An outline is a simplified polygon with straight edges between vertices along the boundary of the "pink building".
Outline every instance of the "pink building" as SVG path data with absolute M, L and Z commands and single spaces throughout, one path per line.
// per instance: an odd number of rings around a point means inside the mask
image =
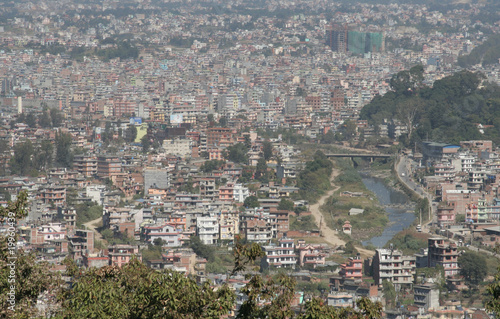
M 355 256 L 357 257 L 349 257 L 349 259 L 347 263 L 343 264 L 340 265 L 341 269 L 340 274 L 342 276 L 346 279 L 362 279 L 363 262 L 359 256 Z
M 142 260 L 141 256 L 137 247 L 130 245 L 113 245 L 108 248 L 109 262 L 110 265 L 115 265 L 119 267 L 127 263 L 131 260 L 133 256 L 137 257 L 140 260 Z
M 317 265 L 324 265 L 325 263 L 326 254 L 323 251 L 323 247 L 319 245 L 312 245 L 303 243 L 299 243 L 297 248 L 299 252 L 299 266 L 312 265 L 315 269 Z

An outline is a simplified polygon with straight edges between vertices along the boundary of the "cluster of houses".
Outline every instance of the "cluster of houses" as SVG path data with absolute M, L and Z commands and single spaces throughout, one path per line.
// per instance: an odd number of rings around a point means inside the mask
M 499 226 L 500 216 L 500 169 L 497 150 L 493 148 L 492 140 L 476 140 L 472 141 L 464 141 L 459 144 L 449 144 L 429 142 L 423 142 L 422 154 L 414 154 L 414 160 L 420 162 L 431 174 L 420 177 L 423 184 L 436 197 L 437 225 L 441 230 L 442 235 L 451 238 L 464 244 L 472 244 L 490 247 L 494 247 L 500 244 L 500 230 Z M 419 178 L 418 172 L 414 177 Z

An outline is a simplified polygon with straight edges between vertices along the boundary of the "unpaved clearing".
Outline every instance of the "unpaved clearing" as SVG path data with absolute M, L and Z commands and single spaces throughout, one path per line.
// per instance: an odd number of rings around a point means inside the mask
M 333 184 L 334 179 L 340 174 L 338 169 L 333 168 L 332 173 L 330 180 L 333 188 L 320 198 L 316 204 L 310 205 L 309 209 L 314 217 L 317 225 L 322 237 L 326 242 L 334 247 L 345 245 L 345 241 L 339 238 L 336 231 L 330 228 L 324 221 L 320 208 L 330 196 L 332 196 L 340 187 Z M 358 246 L 355 248 L 359 251 L 363 258 L 370 257 L 374 256 L 374 252 Z

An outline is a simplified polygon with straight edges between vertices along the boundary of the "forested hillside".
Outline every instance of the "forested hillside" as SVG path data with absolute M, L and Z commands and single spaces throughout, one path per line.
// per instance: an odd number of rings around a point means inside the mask
M 473 49 L 469 55 L 465 55 L 458 57 L 458 64 L 462 67 L 469 67 L 477 64 L 481 64 L 484 66 L 498 63 L 500 56 L 500 34 L 496 34 L 490 36 L 485 42 L 478 46 Z
M 400 72 L 392 77 L 390 84 L 393 91 L 389 92 L 383 96 L 377 96 L 361 110 L 361 118 L 366 119 L 377 127 L 385 121 L 395 119 L 408 126 L 408 134 L 401 137 L 403 142 L 407 145 L 411 145 L 415 142 L 427 139 L 440 142 L 456 143 L 462 140 L 481 139 L 492 139 L 496 144 L 500 143 L 500 86 L 485 81 L 483 74 L 461 71 L 437 81 L 430 87 L 423 85 L 423 66 L 415 66 L 409 70 Z

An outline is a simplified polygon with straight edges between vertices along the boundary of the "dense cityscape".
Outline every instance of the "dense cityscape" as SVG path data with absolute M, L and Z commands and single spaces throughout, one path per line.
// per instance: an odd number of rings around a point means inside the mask
M 399 3 L 332 1 L 108 1 L 3 1 L 0 10 L 0 232 L 2 236 L 0 255 L 1 318 L 299 318 L 495 318 L 500 311 L 500 148 L 500 5 L 492 1 L 403 1 Z

